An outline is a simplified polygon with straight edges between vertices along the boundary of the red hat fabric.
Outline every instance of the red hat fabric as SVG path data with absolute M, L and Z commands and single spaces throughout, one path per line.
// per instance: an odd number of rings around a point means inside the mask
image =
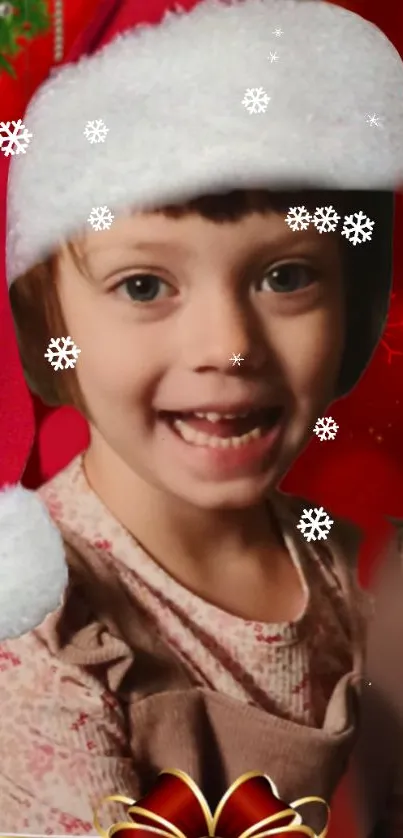
M 134 27 L 146 24 L 153 25 L 160 23 L 166 11 L 173 11 L 179 7 L 184 11 L 189 11 L 196 6 L 199 0 L 183 0 L 179 3 L 174 0 L 147 0 L 147 4 L 141 0 L 104 0 L 98 5 L 97 13 L 90 25 L 80 34 L 66 57 L 66 63 L 77 61 L 84 55 L 89 55 L 107 45 L 116 38 Z
M 0 406 L 1 428 L 1 468 L 6 481 L 13 484 L 20 479 L 32 442 L 33 424 L 32 407 L 23 375 L 18 353 L 15 331 L 10 309 L 6 281 L 0 284 L 0 350 L 2 361 L 0 368 Z M 8 172 L 8 164 L 6 163 L 0 167 L 0 193 L 5 195 Z M 0 240 L 5 242 L 5 219 L 3 215 L 0 219 Z M 1 276 L 5 276 L 5 263 L 1 268 Z M 5 253 L 4 247 L 1 253 Z

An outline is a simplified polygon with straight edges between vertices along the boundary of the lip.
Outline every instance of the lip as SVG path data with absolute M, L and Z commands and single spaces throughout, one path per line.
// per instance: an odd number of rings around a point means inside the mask
M 237 448 L 213 448 L 206 446 L 196 446 L 186 442 L 175 431 L 169 423 L 160 418 L 160 422 L 164 427 L 164 435 L 163 440 L 169 442 L 175 453 L 184 463 L 188 467 L 202 476 L 209 474 L 216 478 L 255 473 L 268 465 L 275 454 L 282 437 L 284 426 L 284 419 L 282 415 L 278 422 L 258 439 L 252 439 L 248 443 Z

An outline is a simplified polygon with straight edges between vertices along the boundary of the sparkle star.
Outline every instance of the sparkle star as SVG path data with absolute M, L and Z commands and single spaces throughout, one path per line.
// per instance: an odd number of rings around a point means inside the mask
M 380 117 L 375 114 L 369 115 L 368 113 L 366 121 L 369 125 L 378 127 L 382 127 Z
M 278 27 L 273 31 L 272 35 L 273 34 L 277 37 L 281 37 L 282 34 L 284 34 L 282 29 L 279 27 Z
M 234 352 L 233 355 L 229 360 L 233 362 L 233 367 L 236 363 L 239 367 L 240 366 L 240 362 L 244 360 L 244 358 L 241 358 L 239 353 L 236 356 Z
M 277 52 L 273 53 L 271 51 L 269 57 L 270 63 L 272 63 L 278 60 L 278 57 Z

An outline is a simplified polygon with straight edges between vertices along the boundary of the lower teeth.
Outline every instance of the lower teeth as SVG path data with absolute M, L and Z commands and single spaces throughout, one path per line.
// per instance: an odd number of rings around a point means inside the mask
M 182 438 L 187 442 L 194 445 L 215 448 L 227 448 L 232 447 L 236 448 L 248 444 L 251 440 L 260 438 L 262 435 L 262 428 L 258 427 L 247 433 L 241 436 L 233 437 L 221 437 L 211 436 L 200 431 L 196 431 L 187 423 L 180 419 L 173 420 L 173 426 Z

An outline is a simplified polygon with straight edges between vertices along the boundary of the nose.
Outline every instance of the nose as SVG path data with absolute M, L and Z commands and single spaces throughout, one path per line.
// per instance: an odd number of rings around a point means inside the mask
M 217 370 L 239 369 L 238 365 L 231 362 L 231 358 L 234 354 L 243 359 L 240 364 L 242 368 L 259 369 L 266 361 L 266 351 L 265 342 L 258 316 L 249 303 L 245 300 L 237 299 L 229 292 L 216 295 L 205 310 L 199 310 L 196 327 L 192 329 L 191 344 L 192 342 L 193 368 L 198 371 Z

